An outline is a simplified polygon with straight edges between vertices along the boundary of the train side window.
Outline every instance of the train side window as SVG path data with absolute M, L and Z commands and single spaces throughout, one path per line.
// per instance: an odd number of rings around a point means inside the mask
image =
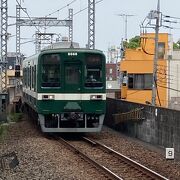
M 32 85 L 32 67 L 30 66 L 29 71 L 30 69 L 29 76 L 30 74 L 30 79 L 29 86 L 31 91 Z
M 34 88 L 33 85 L 33 79 L 34 81 L 33 77 L 34 79 L 33 74 L 33 65 L 31 68 L 31 77 L 32 75 L 31 80 L 31 88 L 33 89 Z
M 60 87 L 60 58 L 58 54 L 49 54 L 47 55 L 43 55 L 42 60 L 41 76 L 42 82 L 42 87 Z
M 23 72 L 23 87 L 25 87 L 26 83 L 25 85 L 26 81 L 25 83 L 26 75 L 26 69 L 24 67 Z
M 36 64 L 34 67 L 34 88 L 36 92 Z
M 27 68 L 28 72 L 28 89 L 30 86 L 30 68 L 29 67 Z
M 28 66 L 26 69 L 26 88 L 28 88 Z
M 27 68 L 24 69 L 23 78 L 23 82 L 25 87 L 27 88 Z

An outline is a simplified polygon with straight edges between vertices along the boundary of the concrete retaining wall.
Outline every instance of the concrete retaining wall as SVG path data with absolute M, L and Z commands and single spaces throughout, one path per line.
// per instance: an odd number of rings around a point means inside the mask
M 132 136 L 153 144 L 162 146 L 166 148 L 170 148 L 171 147 L 175 148 L 175 151 L 180 153 L 180 111 L 157 107 L 156 108 L 152 106 L 135 103 L 114 99 L 107 98 L 107 114 L 105 120 L 105 124 L 116 129 L 124 132 L 127 133 Z M 144 107 L 143 111 L 142 109 L 144 119 L 137 122 L 131 121 L 131 119 L 130 119 L 126 122 L 121 123 L 117 124 L 114 124 L 113 114 L 118 113 L 122 113 L 132 111 L 130 110 L 137 108 L 141 108 L 139 107 Z

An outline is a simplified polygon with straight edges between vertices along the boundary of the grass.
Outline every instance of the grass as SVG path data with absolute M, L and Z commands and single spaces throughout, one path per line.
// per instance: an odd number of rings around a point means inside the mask
M 18 122 L 22 121 L 23 115 L 22 113 L 13 113 L 9 115 L 8 118 L 8 122 Z M 4 140 L 3 139 L 7 134 L 9 124 L 6 124 L 0 123 L 0 141 Z
M 0 124 L 0 142 L 3 138 L 4 137 L 5 137 L 7 133 L 8 125 Z
M 14 113 L 9 115 L 10 122 L 18 122 L 22 121 L 23 114 L 21 113 Z

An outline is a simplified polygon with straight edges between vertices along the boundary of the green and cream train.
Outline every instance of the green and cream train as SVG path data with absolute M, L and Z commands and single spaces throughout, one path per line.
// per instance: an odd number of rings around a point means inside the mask
M 58 48 L 56 49 L 49 49 L 43 50 L 37 54 L 25 59 L 23 62 L 23 100 L 25 104 L 37 118 L 37 120 L 43 132 L 97 132 L 101 131 L 104 119 L 106 107 L 106 95 L 105 90 L 106 90 L 105 58 L 104 54 L 99 50 L 95 50 L 75 48 Z

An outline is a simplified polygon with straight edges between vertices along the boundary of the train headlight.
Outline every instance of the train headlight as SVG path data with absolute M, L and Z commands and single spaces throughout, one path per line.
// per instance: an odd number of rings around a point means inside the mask
M 54 95 L 49 95 L 49 99 L 52 100 L 54 100 Z
M 102 100 L 103 99 L 102 95 L 90 95 L 90 100 Z
M 45 100 L 54 100 L 55 98 L 55 96 L 53 95 L 42 95 L 42 99 Z

